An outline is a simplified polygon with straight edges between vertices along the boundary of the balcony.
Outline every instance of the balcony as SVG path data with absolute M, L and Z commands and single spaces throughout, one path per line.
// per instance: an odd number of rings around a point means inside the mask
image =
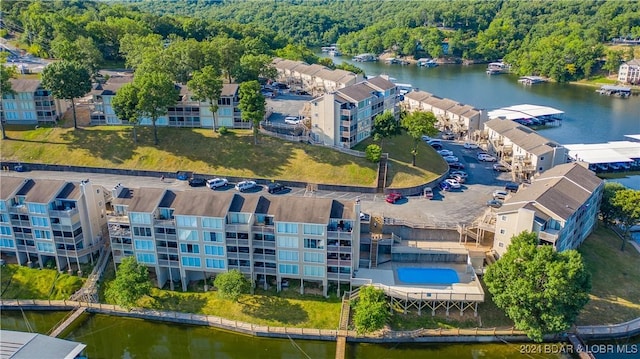
M 228 232 L 248 232 L 250 228 L 249 224 L 228 224 L 225 226 L 225 230 Z
M 277 273 L 275 268 L 259 267 L 254 267 L 254 273 L 259 274 L 274 275 L 278 274 Z
M 112 250 L 118 250 L 129 251 L 133 251 L 133 245 L 131 244 L 114 243 L 112 242 L 110 246 Z
M 539 232 L 538 235 L 540 240 L 543 240 L 547 242 L 554 243 L 558 240 L 559 236 L 559 230 L 553 230 L 547 229 L 547 230 Z
M 69 209 L 50 210 L 48 214 L 52 217 L 71 217 L 78 214 L 79 213 L 77 208 L 71 208 Z
M 9 207 L 9 212 L 12 213 L 28 213 L 27 208 L 25 205 L 16 205 L 18 206 L 13 206 Z
M 332 252 L 347 253 L 351 253 L 352 247 L 350 246 L 342 246 L 332 245 L 328 245 L 327 248 L 327 252 Z
M 351 276 L 350 274 L 340 273 L 342 274 L 334 273 L 327 273 L 327 279 L 332 280 L 339 280 L 337 279 L 343 280 L 346 282 L 347 282 L 351 280 Z
M 127 215 L 121 214 L 117 214 L 113 213 L 115 214 L 107 214 L 107 221 L 110 223 L 122 223 L 127 224 L 129 223 L 129 219 Z
M 269 248 L 275 248 L 275 242 L 273 241 L 254 240 L 253 240 L 252 243 L 254 247 Z
M 117 225 L 111 225 L 110 223 L 109 228 L 109 235 L 113 237 L 131 237 L 131 229 L 129 228 L 124 228 Z
M 253 259 L 256 260 L 265 260 L 274 262 L 276 261 L 276 257 L 275 255 L 263 254 L 258 253 L 254 253 L 253 255 Z
M 227 252 L 227 257 L 230 259 L 243 259 L 247 260 L 251 259 L 251 255 L 249 253 L 231 252 Z
M 179 261 L 175 260 L 158 260 L 158 263 L 160 266 L 171 267 L 179 268 L 180 266 Z
M 154 219 L 154 226 L 167 227 L 175 227 L 175 219 L 169 219 L 157 218 L 159 219 Z
M 231 239 L 227 238 L 226 240 L 226 244 L 232 246 L 237 246 L 248 247 L 249 245 L 249 240 L 247 239 Z
M 178 254 L 178 250 L 177 247 L 162 247 L 158 246 L 157 245 L 156 250 L 158 253 L 173 254 Z
M 274 229 L 273 224 L 269 225 L 259 224 L 255 224 L 257 225 L 253 225 L 251 228 L 254 233 L 265 233 L 272 234 L 274 233 Z
M 35 246 L 20 245 L 16 245 L 17 250 L 22 251 L 35 252 L 37 251 Z
M 176 241 L 177 239 L 177 238 L 176 234 L 159 233 L 155 233 L 155 239 L 168 240 Z
M 328 259 L 327 261 L 327 265 L 330 266 L 351 266 L 351 260 L 349 259 L 339 259 L 341 260 L 335 259 Z
M 352 239 L 352 232 L 350 231 L 334 231 L 331 230 L 327 231 L 327 238 L 334 239 L 345 239 L 349 240 Z

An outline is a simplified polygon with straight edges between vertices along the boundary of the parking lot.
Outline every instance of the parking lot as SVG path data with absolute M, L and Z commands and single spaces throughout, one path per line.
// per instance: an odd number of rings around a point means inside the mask
M 299 116 L 304 106 L 313 97 L 304 95 L 296 95 L 285 92 L 286 93 L 280 92 L 276 97 L 266 98 L 266 106 L 273 114 L 267 119 L 272 122 L 282 122 L 284 125 L 284 119 L 288 116 Z

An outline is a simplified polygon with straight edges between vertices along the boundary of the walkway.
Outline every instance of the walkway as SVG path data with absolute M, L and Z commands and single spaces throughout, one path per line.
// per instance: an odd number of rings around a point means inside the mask
M 79 307 L 65 320 L 57 327 L 51 331 L 52 332 L 48 335 L 52 337 L 57 337 L 65 330 L 82 314 L 87 310 L 87 307 Z
M 574 349 L 574 354 L 577 353 L 580 359 L 595 359 L 595 357 L 590 353 L 586 351 L 586 346 L 580 337 L 573 333 L 568 334 L 568 338 Z
M 111 253 L 108 247 L 110 241 L 105 241 L 105 245 L 101 249 L 99 257 L 92 271 L 84 285 L 69 298 L 73 301 L 82 301 L 95 303 L 99 301 L 98 294 L 98 284 L 109 261 Z

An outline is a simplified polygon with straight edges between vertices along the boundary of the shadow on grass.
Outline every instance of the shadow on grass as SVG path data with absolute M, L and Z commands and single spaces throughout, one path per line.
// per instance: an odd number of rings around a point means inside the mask
M 156 296 L 152 295 L 153 301 L 149 302 L 149 307 L 153 309 L 193 313 L 201 313 L 207 302 L 207 298 L 198 294 L 182 294 L 166 292 Z
M 306 311 L 298 304 L 292 304 L 287 300 L 279 297 L 271 296 L 261 296 L 257 297 L 253 297 L 249 300 L 243 301 L 240 303 L 243 305 L 242 312 L 250 316 L 267 320 L 272 320 L 291 325 L 298 324 L 306 321 L 309 319 Z

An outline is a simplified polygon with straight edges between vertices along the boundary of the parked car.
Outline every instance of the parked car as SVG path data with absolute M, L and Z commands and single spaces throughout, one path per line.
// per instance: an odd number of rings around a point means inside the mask
M 442 145 L 442 142 L 438 139 L 431 139 L 427 141 L 428 144 L 432 146 L 435 144 L 436 144 Z
M 444 156 L 443 159 L 448 163 L 454 163 L 459 162 L 459 161 L 458 157 L 454 156 Z
M 369 222 L 370 220 L 370 214 L 364 213 L 365 212 L 360 212 L 360 220 L 362 221 Z
M 439 143 L 432 143 L 434 144 L 430 144 L 432 148 L 436 149 L 434 150 L 439 150 L 443 149 L 443 146 Z
M 509 182 L 505 184 L 505 189 L 508 191 L 513 192 L 517 192 L 519 188 L 519 184 L 514 182 Z
M 433 195 L 433 191 L 431 187 L 425 187 L 423 191 L 424 192 L 424 196 L 429 199 L 433 199 L 434 193 Z
M 268 193 L 274 194 L 272 193 L 278 193 L 287 189 L 283 184 L 276 182 L 274 183 L 269 183 L 267 186 Z
M 510 170 L 508 167 L 502 164 L 497 163 L 493 165 L 493 167 L 494 171 L 501 172 L 509 172 Z
M 464 148 L 469 149 L 477 149 L 478 147 L 478 145 L 474 142 L 468 141 L 463 144 Z
M 403 196 L 401 193 L 397 192 L 391 192 L 385 197 L 386 202 L 394 204 L 399 200 L 403 198 Z
M 502 200 L 506 199 L 508 192 L 505 190 L 495 190 L 493 193 L 493 199 L 497 199 Z
M 455 137 L 453 133 L 449 132 L 444 132 L 441 136 L 443 140 L 453 140 Z
M 284 121 L 286 124 L 295 125 L 302 123 L 302 120 L 297 117 L 293 116 L 287 116 Z
M 445 156 L 452 156 L 454 155 L 452 151 L 450 150 L 444 149 L 436 151 L 438 154 L 444 157 Z
M 215 179 L 211 179 L 207 180 L 207 186 L 212 189 L 223 187 L 226 187 L 228 184 L 228 180 L 225 178 L 213 178 Z
M 450 179 L 445 179 L 444 183 L 445 182 L 448 183 L 451 187 L 453 189 L 460 189 L 461 187 L 461 185 L 457 180 L 449 178 Z
M 466 178 L 458 175 L 453 174 L 449 174 L 448 178 L 453 179 L 457 181 L 462 184 L 466 182 Z
M 14 166 L 14 171 L 19 172 L 26 172 L 28 170 L 26 166 L 21 164 Z
M 479 161 L 491 162 L 495 162 L 497 159 L 494 157 L 490 155 L 486 154 L 479 154 L 477 158 L 478 158 Z
M 199 187 L 204 186 L 208 183 L 207 182 L 204 178 L 190 178 L 188 181 L 189 186 L 194 187 Z
M 427 142 L 431 140 L 432 140 L 432 138 L 426 135 L 422 135 L 421 138 L 423 141 Z
M 452 163 L 449 163 L 449 167 L 452 169 L 456 169 L 461 170 L 465 169 L 465 167 L 462 163 L 456 162 Z
M 250 180 L 246 180 L 244 181 L 238 182 L 235 187 L 236 190 L 240 192 L 247 191 L 245 190 L 251 189 L 257 186 L 257 183 L 254 181 Z
M 186 181 L 193 176 L 188 172 L 179 172 L 181 171 L 177 172 L 176 177 L 179 180 Z
M 451 185 L 445 181 L 441 181 L 443 182 L 440 182 L 439 186 L 442 190 L 446 191 L 450 191 L 451 189 Z
M 466 172 L 458 170 L 454 171 L 451 171 L 450 174 L 462 177 L 466 179 L 468 176 L 468 174 Z
M 494 208 L 500 208 L 503 204 L 503 202 L 499 200 L 495 199 L 487 201 L 487 206 Z

